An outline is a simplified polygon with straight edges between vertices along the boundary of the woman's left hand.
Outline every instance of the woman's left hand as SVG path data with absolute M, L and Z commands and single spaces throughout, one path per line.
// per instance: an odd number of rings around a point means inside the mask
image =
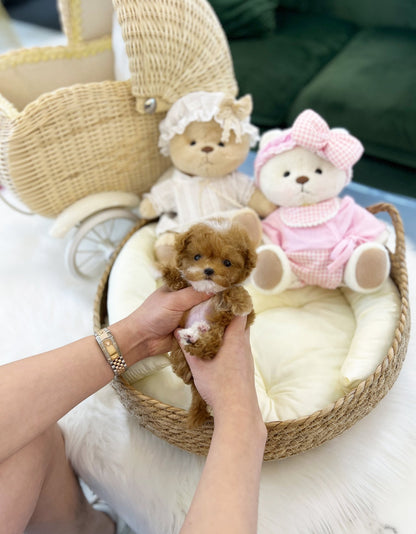
M 116 323 L 110 327 L 128 366 L 145 357 L 166 353 L 172 349 L 174 341 L 173 332 L 178 326 L 185 311 L 210 298 L 207 294 L 198 292 L 190 287 L 177 291 L 172 291 L 163 286 L 150 295 L 141 306 L 125 319 Z

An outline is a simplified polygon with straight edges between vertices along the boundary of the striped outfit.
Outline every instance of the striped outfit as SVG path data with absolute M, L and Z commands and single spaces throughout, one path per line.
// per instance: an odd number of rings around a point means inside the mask
M 144 196 L 149 198 L 159 214 L 163 214 L 158 222 L 156 230 L 157 235 L 167 232 L 181 232 L 185 230 L 191 225 L 205 218 L 220 215 L 224 212 L 241 208 L 246 206 L 254 192 L 255 188 L 254 184 L 250 177 L 242 173 L 235 171 L 223 177 L 215 178 L 205 178 L 197 176 L 189 176 L 176 169 L 170 178 L 154 185 L 149 193 Z

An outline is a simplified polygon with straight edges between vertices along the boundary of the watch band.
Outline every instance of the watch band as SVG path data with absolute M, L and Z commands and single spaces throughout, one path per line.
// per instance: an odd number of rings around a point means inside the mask
M 127 368 L 127 365 L 113 336 L 108 328 L 104 328 L 99 330 L 95 333 L 95 337 L 101 349 L 104 356 L 111 367 L 113 371 L 115 376 L 118 376 L 125 372 Z

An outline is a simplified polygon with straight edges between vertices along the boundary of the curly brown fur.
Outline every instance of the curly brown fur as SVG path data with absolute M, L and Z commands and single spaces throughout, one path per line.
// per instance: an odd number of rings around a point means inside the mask
M 240 284 L 248 277 L 256 262 L 255 248 L 243 227 L 224 219 L 216 219 L 211 221 L 196 224 L 186 232 L 177 236 L 175 245 L 176 257 L 176 267 L 166 266 L 163 270 L 163 277 L 169 288 L 177 290 L 190 285 L 197 290 L 213 294 L 212 298 L 184 315 L 181 322 L 181 336 L 187 352 L 203 359 L 211 359 L 216 355 L 221 345 L 225 329 L 235 315 L 247 315 L 247 327 L 254 321 L 254 313 L 250 295 Z M 188 418 L 189 427 L 200 426 L 208 416 L 206 403 L 200 396 L 194 384 L 191 372 L 181 349 L 178 344 L 170 355 L 173 370 L 187 384 L 191 385 L 192 401 Z M 203 318 L 192 324 L 193 315 L 203 312 Z

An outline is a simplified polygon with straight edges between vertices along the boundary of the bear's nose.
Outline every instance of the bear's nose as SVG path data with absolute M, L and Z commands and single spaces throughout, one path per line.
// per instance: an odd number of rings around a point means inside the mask
M 296 179 L 296 182 L 300 184 L 304 184 L 309 181 L 309 178 L 305 176 L 301 176 Z
M 212 276 L 214 273 L 214 269 L 210 268 L 205 268 L 204 270 L 204 274 L 208 276 Z
M 210 146 L 206 146 L 201 149 L 201 150 L 206 153 L 212 152 L 214 149 Z

